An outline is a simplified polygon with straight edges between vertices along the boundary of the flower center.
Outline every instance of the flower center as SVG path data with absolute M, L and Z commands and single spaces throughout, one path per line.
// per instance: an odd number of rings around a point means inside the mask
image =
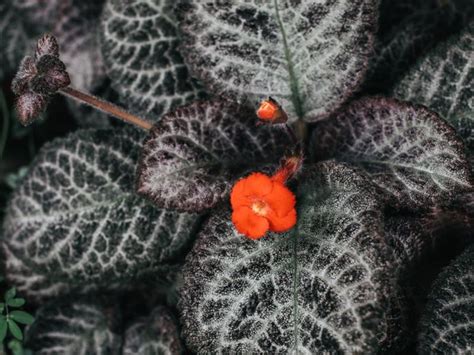
M 267 203 L 261 200 L 257 200 L 252 203 L 251 208 L 254 213 L 260 216 L 266 216 L 268 211 L 268 207 Z

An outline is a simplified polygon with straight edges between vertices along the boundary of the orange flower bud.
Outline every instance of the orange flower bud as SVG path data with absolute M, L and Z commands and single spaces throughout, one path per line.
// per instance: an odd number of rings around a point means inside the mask
M 258 118 L 263 121 L 274 123 L 285 123 L 288 119 L 287 115 L 277 102 L 273 98 L 269 98 L 263 101 L 258 109 L 256 113 Z

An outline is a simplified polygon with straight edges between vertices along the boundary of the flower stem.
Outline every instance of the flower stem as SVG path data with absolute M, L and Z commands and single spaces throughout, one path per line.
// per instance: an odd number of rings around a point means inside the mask
M 118 106 L 87 93 L 84 93 L 69 86 L 63 88 L 59 90 L 60 93 L 77 101 L 88 105 L 122 120 L 135 125 L 145 130 L 149 130 L 152 128 L 152 124 L 149 122 L 126 111 Z
M 293 130 L 294 128 L 295 135 L 297 138 L 302 147 L 304 147 L 308 133 L 307 123 L 302 120 L 303 119 L 298 119 L 293 125 Z

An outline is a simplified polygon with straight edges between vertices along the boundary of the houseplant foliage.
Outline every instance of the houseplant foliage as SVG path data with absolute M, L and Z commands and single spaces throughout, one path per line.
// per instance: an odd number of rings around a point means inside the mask
M 428 265 L 433 254 L 447 244 L 439 232 L 447 220 L 462 232 L 464 245 L 470 242 L 474 201 L 472 168 L 473 144 L 473 4 L 457 0 L 441 8 L 432 1 L 393 2 L 372 0 L 310 1 L 172 1 L 164 0 L 48 1 L 24 0 L 0 5 L 2 27 L 8 35 L 2 76 L 11 76 L 13 67 L 20 67 L 13 83 L 20 120 L 31 124 L 56 94 L 62 94 L 139 126 L 98 128 L 81 128 L 45 144 L 30 165 L 27 174 L 9 198 L 2 227 L 2 246 L 7 279 L 39 306 L 35 321 L 27 330 L 25 345 L 39 353 L 62 351 L 111 354 L 170 353 L 379 353 L 402 352 L 415 343 L 421 352 L 438 347 L 429 322 L 455 327 L 459 319 L 446 313 L 440 321 L 433 310 L 444 296 L 463 312 L 464 303 L 457 306 L 457 297 L 473 297 L 472 286 L 463 295 L 432 292 L 421 323 L 416 317 L 420 309 L 415 296 L 420 265 Z M 436 281 L 457 288 L 458 272 L 472 273 L 472 252 L 468 252 Z M 100 88 L 117 93 L 121 108 L 86 93 Z M 132 292 L 147 310 L 131 311 L 119 299 L 125 292 Z M 90 116 L 76 105 L 69 108 L 83 125 L 90 125 Z M 25 94 L 47 97 L 39 108 L 30 106 Z M 40 34 L 51 31 L 38 42 L 34 59 L 20 59 L 31 52 Z M 264 100 L 268 115 L 262 125 L 259 104 Z M 178 299 L 153 295 L 177 289 Z M 426 32 L 408 42 L 418 27 Z M 472 317 L 461 321 L 472 328 Z

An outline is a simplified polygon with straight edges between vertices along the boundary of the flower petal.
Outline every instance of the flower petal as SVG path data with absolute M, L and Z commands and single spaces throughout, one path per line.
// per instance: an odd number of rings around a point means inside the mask
M 267 195 L 272 192 L 273 187 L 273 183 L 270 177 L 264 174 L 260 173 L 253 173 L 244 179 L 245 183 L 245 195 L 253 197 L 263 197 Z
M 230 198 L 232 209 L 234 210 L 242 206 L 246 206 L 250 207 L 251 201 L 246 195 L 245 192 L 245 186 L 246 182 L 244 181 L 247 179 L 240 179 L 233 187 Z
M 269 204 L 270 207 L 278 217 L 282 217 L 287 215 L 295 206 L 296 200 L 294 195 L 287 187 L 280 183 L 274 181 L 272 192 L 265 197 L 265 201 Z
M 274 216 L 276 215 L 270 215 L 268 219 L 269 219 L 270 225 L 270 230 L 274 232 L 282 232 L 292 228 L 296 223 L 297 219 L 297 214 L 295 209 L 292 209 L 288 214 L 282 217 Z
M 265 235 L 269 228 L 269 223 L 267 219 L 263 217 L 257 215 L 248 207 L 241 207 L 233 211 L 232 216 L 232 220 L 237 230 L 251 239 L 259 239 Z

